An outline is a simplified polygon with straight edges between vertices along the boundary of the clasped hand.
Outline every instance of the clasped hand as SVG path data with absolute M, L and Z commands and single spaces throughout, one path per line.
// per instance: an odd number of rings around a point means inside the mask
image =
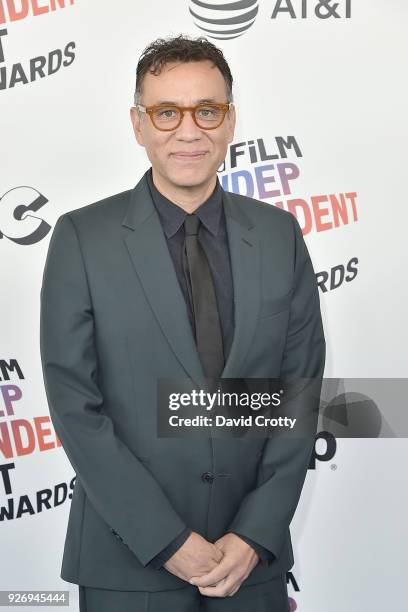
M 213 597 L 224 597 L 234 595 L 239 589 L 242 583 L 249 575 L 260 559 L 254 549 L 241 538 L 233 533 L 227 533 L 212 544 L 196 532 L 192 532 L 186 541 L 164 565 L 168 571 L 198 587 L 201 594 Z

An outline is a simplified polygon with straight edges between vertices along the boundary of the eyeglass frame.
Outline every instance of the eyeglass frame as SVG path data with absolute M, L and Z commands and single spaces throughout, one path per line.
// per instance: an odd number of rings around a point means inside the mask
M 227 103 L 201 103 L 195 106 L 189 107 L 183 107 L 172 104 L 162 104 L 150 106 L 147 107 L 140 104 L 135 105 L 137 109 L 149 115 L 153 125 L 157 129 L 161 131 L 172 131 L 177 129 L 181 124 L 183 120 L 185 112 L 189 111 L 191 114 L 194 122 L 200 129 L 209 130 L 216 129 L 221 126 L 225 119 L 227 112 L 231 109 L 233 102 Z M 176 127 L 169 128 L 162 128 L 157 126 L 154 121 L 152 115 L 157 108 L 174 108 L 180 111 L 180 120 Z M 220 108 L 223 113 L 222 119 L 217 126 L 209 127 L 204 127 L 198 124 L 195 115 L 195 111 L 200 107 L 213 107 Z

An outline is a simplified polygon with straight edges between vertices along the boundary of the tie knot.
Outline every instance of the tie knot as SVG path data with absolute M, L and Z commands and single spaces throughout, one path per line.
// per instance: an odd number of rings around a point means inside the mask
M 186 235 L 197 235 L 200 222 L 200 220 L 198 216 L 193 213 L 194 214 L 187 214 L 184 221 Z

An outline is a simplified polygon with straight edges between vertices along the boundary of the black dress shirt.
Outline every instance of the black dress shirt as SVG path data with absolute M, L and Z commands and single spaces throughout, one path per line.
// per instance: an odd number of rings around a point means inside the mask
M 193 212 L 200 218 L 201 223 L 199 228 L 198 239 L 206 254 L 213 278 L 222 332 L 225 361 L 227 358 L 231 347 L 234 331 L 234 303 L 233 282 L 230 259 L 227 230 L 223 202 L 223 190 L 217 176 L 214 192 Z M 185 236 L 184 227 L 184 220 L 187 212 L 164 196 L 154 185 L 151 167 L 146 173 L 148 184 L 155 207 L 158 213 L 179 283 L 186 302 L 190 323 L 194 334 L 194 316 L 190 303 L 187 285 L 183 270 L 182 257 Z M 182 546 L 192 532 L 190 528 L 186 528 L 164 549 L 147 564 L 158 569 Z M 237 534 L 255 549 L 262 564 L 268 564 L 274 557 L 273 553 L 244 536 Z

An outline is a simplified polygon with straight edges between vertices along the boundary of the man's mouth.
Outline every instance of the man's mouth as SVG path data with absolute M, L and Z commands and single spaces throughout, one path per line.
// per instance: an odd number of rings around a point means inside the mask
M 205 155 L 207 151 L 195 151 L 190 153 L 182 152 L 176 152 L 171 155 L 176 159 L 183 161 L 191 161 L 198 160 L 202 159 Z

